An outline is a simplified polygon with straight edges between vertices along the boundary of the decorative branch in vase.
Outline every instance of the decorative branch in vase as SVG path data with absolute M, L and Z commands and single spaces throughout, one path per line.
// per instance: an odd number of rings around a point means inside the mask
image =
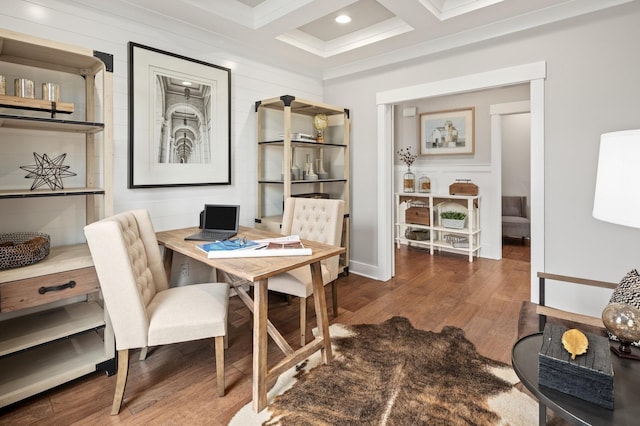
M 411 193 L 415 191 L 415 176 L 411 170 L 411 166 L 417 158 L 417 154 L 411 154 L 411 147 L 407 147 L 396 151 L 402 161 L 407 165 L 408 169 L 403 178 L 403 191 L 406 193 Z

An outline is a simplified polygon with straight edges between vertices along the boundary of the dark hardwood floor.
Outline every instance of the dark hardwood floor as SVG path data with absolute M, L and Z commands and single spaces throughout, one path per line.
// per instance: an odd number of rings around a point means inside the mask
M 236 297 L 231 297 L 229 312 L 229 348 L 225 353 L 226 397 L 216 397 L 213 339 L 152 348 L 145 362 L 137 360 L 137 350 L 131 356 L 129 378 L 120 415 L 115 417 L 109 415 L 116 378 L 95 373 L 0 410 L 0 425 L 56 425 L 79 424 L 103 425 L 116 424 L 139 425 L 225 425 L 236 411 L 251 399 L 252 344 L 249 312 Z M 377 323 L 396 315 L 405 316 L 418 328 L 439 331 L 445 324 L 462 328 L 481 354 L 505 362 L 510 363 L 510 350 L 516 339 L 518 317 L 521 301 L 529 298 L 529 246 L 519 240 L 505 241 L 502 261 L 482 259 L 469 263 L 466 256 L 442 253 L 433 256 L 420 249 L 403 247 L 396 251 L 396 277 L 383 283 L 352 274 L 339 278 L 339 316 L 330 321 L 348 324 Z M 287 305 L 276 295 L 271 295 L 270 319 L 294 347 L 298 339 L 298 303 Z M 281 355 L 271 340 L 269 363 L 273 366 Z M 308 336 L 315 319 L 310 299 L 310 319 Z M 327 300 L 330 305 L 330 287 L 326 287 Z

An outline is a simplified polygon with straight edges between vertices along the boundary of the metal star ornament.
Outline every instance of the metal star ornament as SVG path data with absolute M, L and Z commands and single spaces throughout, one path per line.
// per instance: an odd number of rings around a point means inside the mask
M 60 155 L 52 159 L 46 154 L 40 155 L 34 152 L 35 165 L 23 166 L 19 168 L 30 172 L 24 177 L 34 179 L 31 190 L 37 189 L 45 184 L 47 184 L 51 190 L 63 189 L 62 178 L 76 176 L 76 174 L 67 170 L 71 167 L 62 164 L 66 157 L 66 153 Z

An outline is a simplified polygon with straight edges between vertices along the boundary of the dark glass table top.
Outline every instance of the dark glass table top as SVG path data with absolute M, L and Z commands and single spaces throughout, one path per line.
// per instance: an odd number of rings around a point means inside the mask
M 609 410 L 592 403 L 546 387 L 538 387 L 538 354 L 542 344 L 542 332 L 524 337 L 517 341 L 512 350 L 512 363 L 514 370 L 523 383 L 539 400 L 556 414 L 573 423 L 581 425 L 640 425 L 640 361 L 619 358 L 612 352 L 612 361 L 614 373 L 614 410 Z M 638 348 L 633 348 L 633 352 L 638 352 Z

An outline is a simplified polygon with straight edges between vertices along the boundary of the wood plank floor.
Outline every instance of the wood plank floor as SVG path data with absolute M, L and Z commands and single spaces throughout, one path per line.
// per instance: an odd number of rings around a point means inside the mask
M 138 425 L 225 425 L 236 411 L 251 399 L 251 333 L 249 312 L 235 296 L 230 300 L 229 323 L 229 348 L 225 353 L 226 397 L 216 397 L 213 339 L 153 348 L 145 361 L 137 360 L 138 351 L 132 351 L 128 381 L 121 413 L 116 418 L 109 415 L 116 378 L 95 373 L 0 410 L 0 425 L 63 425 L 72 424 L 111 425 L 115 424 Z M 516 339 L 518 314 L 521 302 L 529 297 L 529 247 L 518 240 L 504 243 L 502 261 L 482 259 L 469 263 L 466 256 L 442 253 L 432 256 L 420 249 L 403 247 L 396 251 L 396 277 L 383 283 L 352 274 L 339 279 L 339 316 L 330 321 L 348 324 L 377 323 L 396 315 L 408 317 L 416 328 L 438 331 L 445 325 L 454 325 L 462 328 L 481 354 L 505 362 L 510 362 L 510 350 Z M 295 349 L 298 338 L 298 303 L 288 305 L 275 295 L 271 297 L 270 318 Z M 281 355 L 271 340 L 269 365 L 275 364 Z M 309 333 L 314 321 L 312 303 L 309 299 Z M 331 304 L 330 287 L 327 287 L 327 302 Z

